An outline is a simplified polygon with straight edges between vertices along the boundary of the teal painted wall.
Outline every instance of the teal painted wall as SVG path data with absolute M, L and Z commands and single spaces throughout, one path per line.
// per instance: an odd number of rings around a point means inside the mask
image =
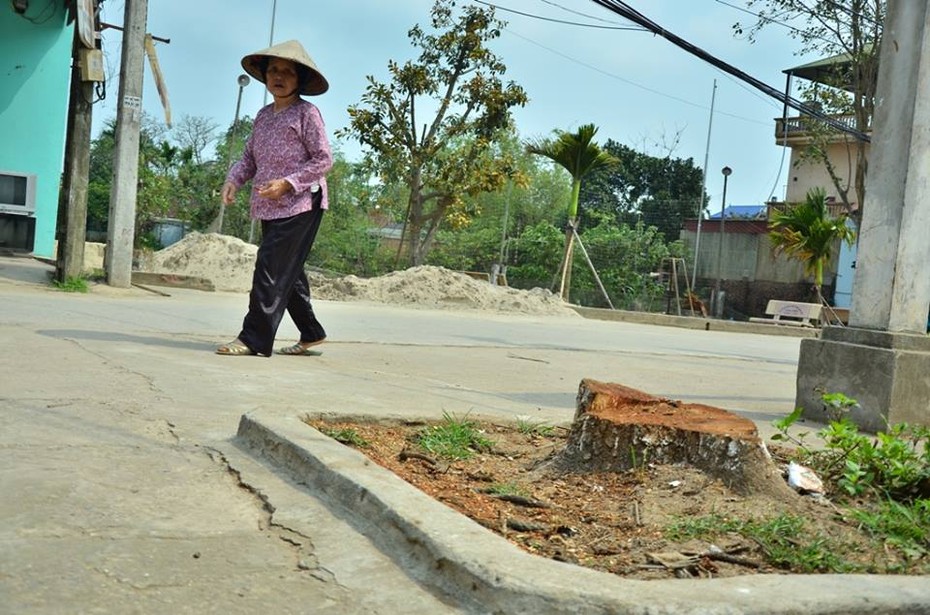
M 60 0 L 31 0 L 29 8 L 23 17 L 14 12 L 9 1 L 0 1 L 0 170 L 37 174 L 36 194 L 35 231 L 33 254 L 49 258 L 53 256 L 60 183 L 63 166 L 67 121 L 73 27 L 66 25 L 65 3 Z

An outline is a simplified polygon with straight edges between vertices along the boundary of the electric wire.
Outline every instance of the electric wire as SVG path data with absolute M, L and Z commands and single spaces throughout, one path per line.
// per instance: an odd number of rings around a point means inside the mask
M 616 23 L 604 18 L 580 12 L 573 9 L 570 9 L 555 2 L 551 0 L 538 0 L 543 3 L 573 14 L 577 15 L 598 21 L 601 21 L 605 23 Z
M 682 49 L 727 73 L 745 82 L 766 94 L 782 102 L 786 105 L 835 129 L 850 135 L 864 142 L 870 142 L 870 137 L 866 133 L 846 125 L 813 107 L 749 75 L 667 30 L 632 8 L 627 4 L 618 0 L 591 0 L 597 4 L 629 20 L 646 28 L 655 34 L 664 38 Z
M 484 0 L 472 0 L 472 2 L 490 7 L 502 11 L 516 14 L 534 19 L 568 25 L 598 29 L 629 31 L 646 31 L 646 29 L 640 26 L 612 26 L 593 24 L 588 24 L 546 17 L 512 9 L 507 8 Z
M 760 13 L 756 13 L 747 9 L 723 0 L 714 0 L 718 3 L 741 12 L 751 15 L 764 22 L 778 25 L 793 31 L 799 34 L 804 34 L 803 30 L 787 23 Z M 817 36 L 816 38 L 828 42 L 833 42 L 828 39 Z
M 514 36 L 552 53 L 569 61 L 611 78 L 656 95 L 666 98 L 700 109 L 707 110 L 707 106 L 645 86 L 577 59 L 520 34 L 509 28 L 503 28 L 503 30 Z M 715 114 L 722 115 L 750 123 L 767 126 L 769 123 L 717 110 Z

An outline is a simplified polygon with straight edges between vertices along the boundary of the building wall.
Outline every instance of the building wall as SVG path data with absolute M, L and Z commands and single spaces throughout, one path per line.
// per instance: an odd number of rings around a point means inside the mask
M 835 197 L 839 200 L 837 190 L 824 164 L 810 160 L 802 159 L 804 147 L 791 147 L 791 163 L 786 191 L 785 201 L 789 203 L 795 203 L 804 201 L 807 193 L 811 188 L 819 187 L 824 189 L 828 197 Z M 828 145 L 827 154 L 837 174 L 848 188 L 849 197 L 852 202 L 856 200 L 854 185 L 855 175 L 855 143 L 846 144 L 845 140 Z
M 73 28 L 67 25 L 65 3 L 60 0 L 32 0 L 25 15 L 16 14 L 8 1 L 0 3 L 0 170 L 35 174 L 37 178 L 36 193 L 35 229 L 32 246 L 21 246 L 37 255 L 49 258 L 53 257 L 61 175 L 63 166 L 67 118 Z M 0 228 L 21 227 L 24 216 L 8 214 Z
M 802 264 L 783 255 L 775 256 L 767 234 L 767 223 L 763 221 L 726 220 L 722 235 L 717 220 L 703 220 L 702 224 L 695 282 L 696 290 L 703 299 L 709 300 L 709 289 L 714 288 L 719 276 L 721 288 L 726 291 L 728 310 L 746 316 L 762 316 L 769 299 L 804 301 L 813 301 L 811 277 L 805 274 Z M 829 301 L 832 297 L 836 274 L 839 249 L 825 270 L 823 294 Z M 685 220 L 680 238 L 693 255 L 696 241 L 696 220 Z M 689 272 L 694 272 L 695 262 L 687 264 Z M 719 275 L 717 264 L 719 259 L 720 264 Z M 720 240 L 723 236 L 722 253 Z

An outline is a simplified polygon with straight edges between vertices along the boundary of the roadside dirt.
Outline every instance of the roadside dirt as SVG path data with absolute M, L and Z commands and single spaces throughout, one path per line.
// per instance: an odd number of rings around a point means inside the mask
M 764 496 L 741 496 L 697 470 L 685 466 L 651 465 L 620 473 L 565 473 L 539 466 L 566 443 L 568 428 L 475 421 L 480 432 L 493 443 L 489 450 L 476 451 L 470 459 L 450 461 L 427 453 L 417 445 L 418 435 L 431 425 L 426 423 L 343 421 L 307 418 L 309 425 L 351 446 L 421 490 L 532 554 L 604 571 L 633 579 L 708 578 L 755 574 L 838 572 L 884 573 L 892 570 L 926 575 L 927 562 L 915 569 L 856 529 L 841 509 L 825 499 L 799 495 L 787 501 Z M 670 527 L 720 526 L 737 521 L 764 521 L 795 519 L 803 524 L 780 545 L 733 531 L 694 536 L 669 534 Z M 778 555 L 786 545 L 791 556 Z

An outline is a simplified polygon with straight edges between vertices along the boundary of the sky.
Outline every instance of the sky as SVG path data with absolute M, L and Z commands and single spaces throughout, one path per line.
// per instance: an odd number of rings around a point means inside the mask
M 726 183 L 726 205 L 760 204 L 772 197 L 782 200 L 788 179 L 790 153 L 775 144 L 775 120 L 782 112 L 782 104 L 659 37 L 646 32 L 572 25 L 576 23 L 621 28 L 633 25 L 590 0 L 490 0 L 507 25 L 490 46 L 508 67 L 505 78 L 521 85 L 529 95 L 528 105 L 514 110 L 515 124 L 523 140 L 550 136 L 555 129 L 571 131 L 588 122 L 598 126 L 597 143 L 611 139 L 651 155 L 690 158 L 702 169 L 707 156 L 706 188 L 712 213 L 723 205 L 723 166 L 733 169 Z M 338 141 L 332 134 L 349 123 L 347 107 L 360 102 L 370 76 L 387 82 L 389 60 L 403 62 L 418 55 L 406 34 L 415 23 L 428 28 L 432 0 L 149 0 L 147 32 L 170 43 L 156 43 L 158 59 L 167 87 L 174 124 L 185 116 L 208 118 L 223 130 L 234 121 L 243 56 L 291 38 L 300 41 L 331 84 L 325 95 L 308 98 L 320 108 L 334 144 L 351 160 L 361 159 L 358 143 Z M 774 24 L 761 32 L 754 43 L 734 36 L 732 27 L 737 21 L 750 26 L 756 19 L 745 11 L 745 0 L 628 0 L 629 5 L 669 31 L 777 89 L 785 89 L 784 70 L 819 58 L 797 55 L 799 44 L 786 28 Z M 108 78 L 106 99 L 94 106 L 94 137 L 105 121 L 115 118 L 122 34 L 116 29 L 104 29 L 103 42 Z M 254 80 L 242 90 L 240 115 L 253 117 L 265 102 L 264 86 Z M 142 96 L 144 111 L 162 122 L 165 116 L 147 62 Z M 102 22 L 122 26 L 124 0 L 106 0 L 102 5 Z M 458 0 L 460 4 L 479 4 L 473 0 Z

